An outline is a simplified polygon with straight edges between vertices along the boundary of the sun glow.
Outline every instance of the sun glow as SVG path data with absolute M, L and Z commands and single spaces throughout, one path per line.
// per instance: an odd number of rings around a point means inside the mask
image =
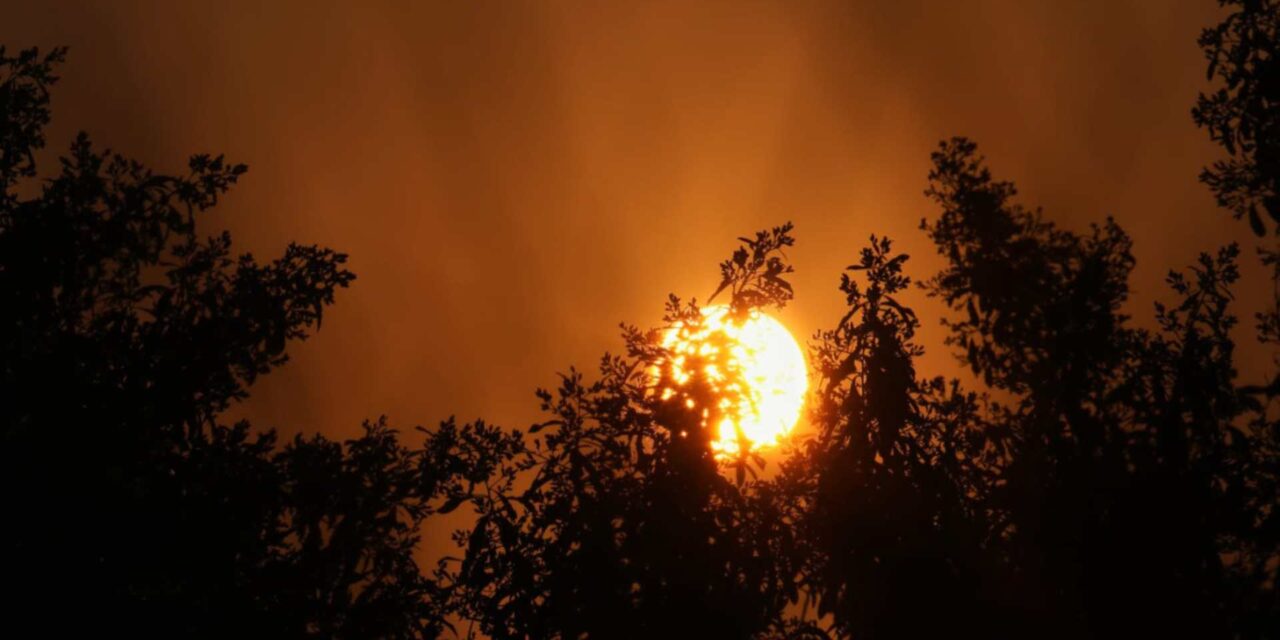
M 697 327 L 675 327 L 664 333 L 663 346 L 670 351 L 670 361 L 663 363 L 661 399 L 666 400 L 697 378 L 705 382 L 716 405 L 702 409 L 703 428 L 714 420 L 716 430 L 711 436 L 711 447 L 718 457 L 730 457 L 742 453 L 744 444 L 747 452 L 777 445 L 794 426 L 799 418 L 807 388 L 807 370 L 802 350 L 790 333 L 778 320 L 754 310 L 745 320 L 734 322 L 726 305 L 702 308 L 703 322 Z M 686 408 L 693 409 L 697 402 L 691 397 L 685 400 Z

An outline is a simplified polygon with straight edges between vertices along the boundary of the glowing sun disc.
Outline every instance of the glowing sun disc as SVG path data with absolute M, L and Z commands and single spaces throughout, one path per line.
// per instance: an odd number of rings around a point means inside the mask
M 699 353 L 725 345 L 744 392 L 720 399 L 725 415 L 719 421 L 710 446 L 720 457 L 740 454 L 739 431 L 751 451 L 777 445 L 793 428 L 799 419 L 807 388 L 807 366 L 800 346 L 785 326 L 769 315 L 756 311 L 740 322 L 729 319 L 727 306 L 711 306 L 702 309 L 703 323 L 701 330 L 691 334 L 673 329 L 665 333 L 663 345 L 672 352 L 674 384 L 684 384 L 693 372 L 684 371 L 685 355 Z M 724 379 L 724 374 L 708 365 L 702 374 L 712 381 Z

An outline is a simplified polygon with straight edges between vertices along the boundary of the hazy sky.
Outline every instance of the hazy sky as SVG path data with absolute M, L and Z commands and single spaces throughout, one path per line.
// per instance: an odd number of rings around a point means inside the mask
M 1188 116 L 1205 71 L 1194 39 L 1219 14 L 1214 2 L 744 2 L 473 2 L 423 3 L 0 1 L 0 41 L 11 48 L 68 44 L 72 50 L 55 93 L 50 148 L 63 150 L 76 130 L 165 171 L 180 171 L 193 151 L 223 152 L 251 172 L 207 221 L 207 232 L 230 228 L 239 247 L 267 259 L 292 239 L 348 251 L 358 280 L 339 296 L 316 337 L 292 348 L 293 362 L 258 385 L 245 412 L 258 424 L 341 437 L 355 433 L 362 419 L 385 413 L 400 427 L 431 423 L 450 414 L 518 426 L 535 417 L 533 391 L 571 363 L 591 369 L 601 352 L 620 349 L 616 323 L 656 324 L 667 292 L 706 297 L 737 236 L 791 219 L 797 226 L 795 301 L 782 318 L 802 337 L 839 319 L 838 277 L 871 233 L 889 234 L 912 257 L 912 275 L 929 276 L 939 265 L 917 224 L 937 212 L 923 196 L 929 152 L 942 137 L 965 134 L 977 140 L 998 176 L 1018 181 L 1024 202 L 1043 205 L 1048 218 L 1076 229 L 1113 214 L 1136 240 L 1135 313 L 1148 316 L 1166 270 L 1234 238 L 1252 244 L 1245 225 L 1228 221 L 1194 177 L 1215 150 Z M 926 373 L 955 368 L 940 343 L 935 305 L 924 302 Z M 1246 327 L 1267 286 L 1249 250 L 1240 300 Z

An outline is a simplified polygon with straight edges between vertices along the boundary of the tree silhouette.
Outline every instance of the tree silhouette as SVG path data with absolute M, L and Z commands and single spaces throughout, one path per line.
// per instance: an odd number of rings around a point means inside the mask
M 1219 0 L 1222 6 L 1231 8 L 1231 13 L 1219 24 L 1204 30 L 1199 42 L 1209 62 L 1207 76 L 1224 84 L 1211 93 L 1200 95 L 1193 113 L 1197 125 L 1204 127 L 1229 156 L 1202 172 L 1201 180 L 1214 191 L 1219 204 L 1239 219 L 1246 216 L 1255 235 L 1268 236 L 1263 214 L 1280 224 L 1280 63 L 1280 6 L 1272 0 Z M 1252 439 L 1249 459 L 1250 516 L 1255 524 L 1250 534 L 1237 542 L 1238 565 L 1234 568 L 1244 585 L 1237 596 L 1247 603 L 1252 630 L 1280 628 L 1280 602 L 1275 588 L 1280 577 L 1280 563 L 1275 558 L 1280 545 L 1280 515 L 1275 507 L 1280 500 L 1280 425 L 1273 407 L 1280 396 L 1280 357 L 1273 346 L 1280 342 L 1280 256 L 1271 233 L 1272 245 L 1257 248 L 1263 264 L 1271 273 L 1273 288 L 1271 305 L 1256 316 L 1259 342 L 1272 348 L 1272 371 L 1263 383 L 1241 387 L 1250 415 L 1246 429 Z
M 1157 307 L 1158 332 L 1133 328 L 1121 311 L 1132 263 L 1129 238 L 1110 220 L 1084 237 L 1055 228 L 1038 214 L 1010 203 L 1015 192 L 1011 184 L 993 181 L 968 141 L 952 140 L 935 153 L 929 193 L 944 209 L 940 219 L 923 225 L 950 263 L 927 287 L 964 316 L 948 323 L 962 360 L 1009 401 L 991 408 L 989 431 L 1008 433 L 1007 454 L 991 507 L 1006 529 L 1009 559 L 1017 571 L 1019 592 L 1033 599 L 1023 606 L 1070 635 L 1103 635 L 1146 630 L 1214 635 L 1229 604 L 1222 577 L 1222 537 L 1240 533 L 1229 514 L 1242 513 L 1242 462 L 1234 454 L 1248 446 L 1248 438 L 1233 426 L 1244 408 L 1235 394 L 1227 287 L 1236 279 L 1234 246 L 1213 257 L 1203 256 L 1190 281 L 1176 272 L 1168 278 L 1179 300 L 1173 308 Z
M 977 397 L 942 379 L 918 380 L 913 361 L 923 350 L 912 342 L 918 317 L 896 298 L 911 282 L 902 272 L 907 256 L 892 254 L 890 240 L 874 238 L 840 281 L 849 309 L 834 329 L 816 334 L 811 360 L 819 376 L 813 417 L 819 433 L 786 462 L 782 481 L 804 535 L 804 585 L 818 600 L 817 614 L 834 618 L 833 633 L 840 637 L 920 637 L 964 628 L 977 629 L 979 620 L 991 620 L 980 603 L 982 580 L 999 570 L 985 550 L 989 527 L 977 496 L 988 490 L 983 461 L 990 453 L 985 434 L 977 428 Z M 918 615 L 922 605 L 932 608 L 930 615 Z M 864 289 L 851 274 L 866 279 Z
M 219 157 L 194 156 L 184 177 L 157 174 L 118 155 L 95 151 L 81 133 L 55 175 L 30 188 L 48 114 L 48 90 L 64 49 L 41 56 L 33 49 L 9 57 L 0 49 L 0 385 L 0 482 L 4 496 L 6 573 L 19 588 L 5 603 L 9 626 L 57 633 L 125 631 L 133 635 L 224 637 L 234 634 L 333 637 L 435 637 L 446 626 L 446 588 L 418 567 L 412 556 L 421 522 L 465 492 L 464 478 L 488 474 L 493 458 L 469 457 L 478 450 L 500 453 L 513 437 L 486 425 L 441 425 L 411 451 L 383 421 L 366 424 L 363 436 L 344 443 L 301 437 L 280 447 L 273 432 L 217 421 L 224 409 L 245 396 L 253 380 L 285 362 L 284 347 L 319 325 L 324 307 L 352 280 L 343 255 L 321 247 L 293 245 L 269 264 L 230 254 L 230 236 L 200 237 L 196 221 L 246 170 Z
M 680 385 L 672 380 L 671 351 L 663 345 L 663 332 L 624 327 L 628 355 L 602 358 L 599 379 L 589 382 L 575 369 L 562 376 L 558 390 L 537 392 L 550 419 L 533 427 L 523 449 L 475 501 L 477 524 L 459 539 L 467 552 L 457 571 L 466 615 L 481 622 L 483 632 L 493 637 L 752 637 L 779 623 L 784 604 L 796 596 L 791 574 L 777 559 L 792 537 L 779 498 L 765 483 L 745 480 L 746 460 L 717 463 L 710 446 L 719 417 L 719 395 L 705 374 L 704 363 L 685 363 L 692 379 Z M 763 304 L 780 306 L 790 299 L 790 287 L 781 276 L 790 270 L 777 253 L 792 243 L 789 224 L 744 240 L 744 247 L 722 265 L 721 291 L 731 291 L 733 313 L 747 313 Z M 697 305 L 672 297 L 667 306 L 667 330 L 697 333 L 703 320 Z M 718 473 L 720 463 L 739 469 L 736 484 Z M 732 368 L 722 350 L 708 356 L 725 371 Z
M 571 367 L 554 389 L 536 392 L 547 419 L 523 431 L 446 420 L 407 443 L 383 420 L 367 422 L 361 436 L 341 443 L 310 435 L 281 444 L 273 431 L 221 420 L 258 378 L 286 362 L 285 347 L 318 328 L 325 308 L 353 280 L 342 253 L 295 244 L 270 263 L 232 254 L 229 235 L 201 236 L 196 222 L 246 171 L 218 156 L 194 155 L 184 176 L 161 175 L 77 137 L 56 174 L 37 182 L 36 160 L 63 51 L 0 53 L 0 460 L 8 573 L 21 588 L 5 602 L 8 624 L 66 635 L 372 637 L 614 638 L 1183 637 L 1275 638 L 1280 622 L 1280 426 L 1275 417 L 1280 372 L 1255 385 L 1236 380 L 1233 297 L 1239 249 L 1230 244 L 1167 276 L 1170 293 L 1145 322 L 1127 315 L 1133 242 L 1113 219 L 1073 233 L 1019 202 L 1014 184 L 996 179 L 971 140 L 952 137 L 934 151 L 925 194 L 936 208 L 920 224 L 945 264 L 916 288 L 946 304 L 947 345 L 975 377 L 973 390 L 946 376 L 921 374 L 907 257 L 875 235 L 839 280 L 847 310 L 810 342 L 812 434 L 789 445 L 775 474 L 745 445 L 725 456 L 710 446 L 723 419 L 735 419 L 751 401 L 738 365 L 695 301 L 670 296 L 661 327 L 623 326 L 624 355 L 605 355 L 592 378 Z M 1234 12 L 1201 37 L 1210 72 L 1226 86 L 1200 98 L 1192 115 L 1229 154 L 1201 176 L 1224 208 L 1262 235 L 1277 212 L 1277 5 L 1270 0 L 1223 0 Z M 731 322 L 789 303 L 793 228 L 788 224 L 748 236 L 720 267 L 719 295 Z M 460 552 L 428 569 L 413 559 L 424 521 L 460 509 L 474 518 L 453 536 Z M 1258 315 L 1258 340 L 1280 343 L 1279 292 L 1273 309 Z M 683 339 L 705 335 L 706 348 L 680 350 Z M 1263 262 L 1280 274 L 1278 253 L 1264 249 Z
M 1218 203 L 1238 219 L 1246 216 L 1255 235 L 1262 236 L 1266 233 L 1263 213 L 1280 226 L 1280 118 L 1277 107 L 1280 102 L 1280 5 L 1273 0 L 1219 0 L 1220 6 L 1237 8 L 1219 24 L 1204 30 L 1199 41 L 1208 61 L 1207 78 L 1226 84 L 1209 94 L 1201 93 L 1192 112 L 1196 124 L 1207 129 L 1212 139 L 1228 153 L 1229 159 L 1218 161 L 1201 173 L 1201 179 L 1216 195 Z

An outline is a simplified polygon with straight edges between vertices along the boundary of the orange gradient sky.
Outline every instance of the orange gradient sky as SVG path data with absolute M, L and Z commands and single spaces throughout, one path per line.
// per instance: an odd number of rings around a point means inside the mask
M 1074 229 L 1113 214 L 1136 239 L 1134 314 L 1148 318 L 1166 270 L 1233 239 L 1245 242 L 1245 280 L 1237 291 L 1245 330 L 1267 289 L 1244 224 L 1230 222 L 1194 178 L 1216 151 L 1188 114 L 1205 73 L 1195 39 L 1219 14 L 1210 0 L 1153 2 L 518 2 L 37 2 L 0 0 L 0 40 L 11 48 L 68 44 L 72 49 L 55 94 L 50 149 L 64 150 L 76 131 L 163 170 L 179 171 L 190 152 L 213 151 L 250 164 L 250 174 L 207 220 L 209 233 L 229 227 L 239 247 L 265 258 L 279 253 L 290 239 L 348 251 L 358 279 L 330 310 L 318 335 L 291 350 L 294 361 L 259 384 L 243 412 L 260 425 L 344 437 L 356 433 L 361 420 L 386 413 L 402 429 L 454 414 L 520 427 L 537 416 L 532 390 L 572 363 L 589 369 L 604 350 L 619 350 L 617 322 L 656 325 L 667 292 L 706 297 L 737 236 L 791 219 L 797 226 L 795 303 L 780 316 L 800 339 L 840 318 L 839 275 L 871 233 L 889 234 L 909 254 L 914 277 L 931 275 L 939 263 L 916 225 L 936 212 L 923 196 L 929 152 L 940 138 L 960 134 L 976 139 L 999 176 L 1017 181 L 1026 203 L 1043 205 L 1048 218 Z M 941 342 L 936 303 L 918 300 L 929 350 L 921 373 L 956 372 Z

